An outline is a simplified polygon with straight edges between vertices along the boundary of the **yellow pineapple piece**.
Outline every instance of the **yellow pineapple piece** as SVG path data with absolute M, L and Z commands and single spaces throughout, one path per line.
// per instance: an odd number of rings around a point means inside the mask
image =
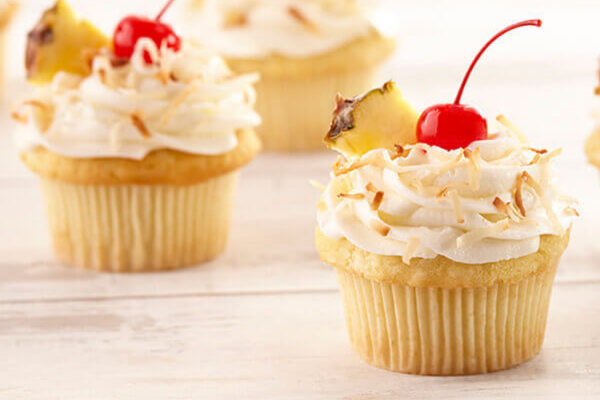
M 371 150 L 381 148 L 394 150 L 394 145 L 412 144 L 416 142 L 416 125 L 418 118 L 418 114 L 407 101 L 403 99 L 401 91 L 393 81 L 389 81 L 380 88 L 374 89 L 363 95 L 350 99 L 338 98 L 337 108 L 334 112 L 333 121 L 329 132 L 325 138 L 328 147 L 338 151 L 347 157 L 359 157 Z
M 53 7 L 45 11 L 37 24 L 28 34 L 25 64 L 29 81 L 36 84 L 49 83 L 57 72 L 62 71 L 87 76 L 91 71 L 90 56 L 100 49 L 109 45 L 109 40 L 104 34 L 88 21 L 78 19 L 66 1 L 58 0 Z

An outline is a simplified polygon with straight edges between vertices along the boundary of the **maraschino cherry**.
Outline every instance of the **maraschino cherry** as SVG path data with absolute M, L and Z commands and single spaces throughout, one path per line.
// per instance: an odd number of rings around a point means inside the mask
M 488 47 L 497 39 L 506 33 L 514 29 L 525 26 L 541 27 L 541 20 L 528 20 L 511 25 L 499 32 L 486 43 L 473 60 L 464 77 L 454 103 L 434 105 L 424 110 L 417 123 L 417 141 L 449 150 L 463 148 L 475 141 L 488 139 L 487 121 L 475 108 L 460 103 L 465 86 L 475 65 Z
M 113 50 L 115 55 L 120 58 L 130 58 L 133 54 L 136 43 L 141 38 L 150 38 L 159 48 L 165 41 L 168 48 L 178 51 L 181 46 L 181 39 L 175 33 L 171 26 L 160 21 L 162 17 L 174 0 L 169 0 L 154 20 L 146 17 L 133 15 L 123 18 L 116 27 L 113 37 Z M 146 53 L 143 57 L 147 63 L 153 63 L 150 55 Z

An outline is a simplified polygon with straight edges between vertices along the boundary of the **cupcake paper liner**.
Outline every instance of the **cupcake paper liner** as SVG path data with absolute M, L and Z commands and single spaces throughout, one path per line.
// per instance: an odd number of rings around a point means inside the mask
M 97 185 L 72 184 L 43 178 L 42 183 L 51 234 L 55 251 L 59 260 L 76 267 L 100 271 L 119 272 L 132 272 L 155 271 L 185 267 L 211 259 L 224 251 L 229 230 L 231 212 L 239 174 L 237 171 L 196 184 L 180 186 L 172 185 Z
M 263 120 L 262 124 L 257 130 L 262 139 L 265 150 L 272 151 L 306 151 L 324 148 L 323 140 L 329 128 L 332 118 L 332 113 L 335 107 L 335 94 L 340 93 L 347 98 L 365 92 L 373 86 L 374 68 L 366 70 L 307 77 L 274 78 L 264 77 L 256 84 L 257 96 L 256 108 Z
M 341 290 L 348 331 L 352 346 L 363 360 L 377 367 L 398 372 L 426 375 L 460 375 L 484 373 L 506 369 L 527 361 L 539 352 L 543 342 L 552 287 L 558 260 L 540 273 L 526 277 L 518 283 L 509 284 L 501 283 L 485 287 L 447 289 L 435 287 L 413 287 L 398 283 L 373 281 L 336 268 Z

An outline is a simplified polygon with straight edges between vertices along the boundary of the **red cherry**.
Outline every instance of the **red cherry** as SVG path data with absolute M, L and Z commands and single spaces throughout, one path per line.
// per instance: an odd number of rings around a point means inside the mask
M 477 54 L 467 71 L 463 79 L 455 100 L 453 104 L 440 104 L 429 107 L 423 111 L 417 123 L 417 141 L 449 150 L 465 147 L 475 141 L 487 139 L 487 122 L 475 108 L 465 105 L 461 105 L 460 101 L 466 84 L 474 67 L 487 48 L 497 39 L 506 33 L 514 29 L 525 26 L 541 27 L 541 20 L 528 20 L 511 25 L 499 32 L 490 39 Z
M 115 30 L 113 37 L 113 50 L 115 55 L 120 58 L 130 58 L 133 54 L 136 43 L 141 38 L 150 38 L 159 48 L 165 41 L 168 48 L 178 51 L 181 47 L 181 39 L 175 33 L 171 26 L 159 21 L 174 0 L 169 1 L 154 20 L 145 17 L 137 16 L 127 16 L 120 21 Z M 144 55 L 145 62 L 152 64 L 152 59 L 147 52 Z
M 451 150 L 459 148 L 464 148 L 474 141 L 483 140 L 487 139 L 487 122 L 475 108 L 466 105 L 454 104 L 438 104 L 430 107 L 424 110 L 419 119 L 417 126 L 417 136 L 419 141 L 433 146 L 437 146 L 447 150 Z

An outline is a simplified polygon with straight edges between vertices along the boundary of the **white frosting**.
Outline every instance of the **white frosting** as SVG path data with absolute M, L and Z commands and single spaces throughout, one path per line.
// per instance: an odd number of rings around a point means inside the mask
M 226 57 L 239 58 L 259 58 L 274 54 L 290 57 L 307 57 L 328 52 L 354 40 L 368 35 L 374 28 L 373 18 L 377 15 L 371 12 L 357 0 L 203 0 L 198 18 L 194 18 L 190 33 L 195 35 L 200 42 L 215 49 Z M 241 13 L 245 15 L 243 24 L 228 24 L 228 17 L 234 13 Z
M 428 258 L 440 255 L 458 262 L 476 264 L 518 258 L 535 252 L 540 248 L 540 235 L 561 235 L 569 228 L 575 213 L 571 206 L 575 202 L 557 191 L 553 178 L 551 160 L 556 153 L 550 153 L 540 156 L 507 133 L 502 132 L 492 139 L 473 143 L 467 148 L 480 151 L 479 172 L 473 167 L 473 163 L 463 155 L 463 150 L 448 151 L 422 144 L 412 147 L 407 156 L 393 159 L 390 151 L 381 149 L 369 152 L 356 162 L 366 162 L 365 166 L 333 178 L 322 195 L 318 221 L 319 227 L 326 236 L 335 239 L 345 238 L 359 248 L 375 254 Z M 518 179 L 525 171 L 543 188 L 542 199 L 527 183 L 522 185 L 522 203 L 526 211 L 526 218 L 510 218 L 493 204 L 497 197 L 505 204 L 511 203 L 516 211 L 515 194 Z M 383 191 L 383 201 L 377 211 L 369 207 L 374 195 L 365 188 L 369 181 L 379 191 Z M 450 195 L 438 196 L 445 186 L 448 193 L 456 191 L 464 221 L 460 223 Z M 339 193 L 364 194 L 364 200 L 339 197 Z M 388 227 L 390 232 L 385 236 L 373 226 Z M 487 232 L 489 236 L 472 241 L 466 239 Z M 505 225 L 503 230 L 490 233 L 493 226 Z M 413 244 L 411 254 L 406 253 L 408 242 Z M 543 203 L 551 208 L 550 214 Z
M 94 57 L 92 74 L 88 78 L 59 72 L 50 84 L 40 89 L 34 100 L 23 104 L 35 104 L 28 107 L 29 122 L 14 135 L 19 149 L 25 151 L 41 146 L 61 155 L 78 158 L 108 157 L 141 159 L 155 149 L 170 149 L 200 155 L 222 154 L 235 148 L 237 144 L 236 130 L 258 126 L 260 118 L 253 109 L 255 94 L 252 84 L 259 78 L 255 75 L 233 76 L 221 57 L 190 43 L 185 43 L 181 51 L 175 52 L 165 47 L 159 50 L 150 39 L 141 39 L 137 44 L 131 62 L 122 67 L 112 67 L 107 53 Z M 132 114 L 137 115 L 149 133 L 144 135 L 134 123 Z M 144 52 L 148 52 L 157 62 L 150 66 L 143 61 Z

